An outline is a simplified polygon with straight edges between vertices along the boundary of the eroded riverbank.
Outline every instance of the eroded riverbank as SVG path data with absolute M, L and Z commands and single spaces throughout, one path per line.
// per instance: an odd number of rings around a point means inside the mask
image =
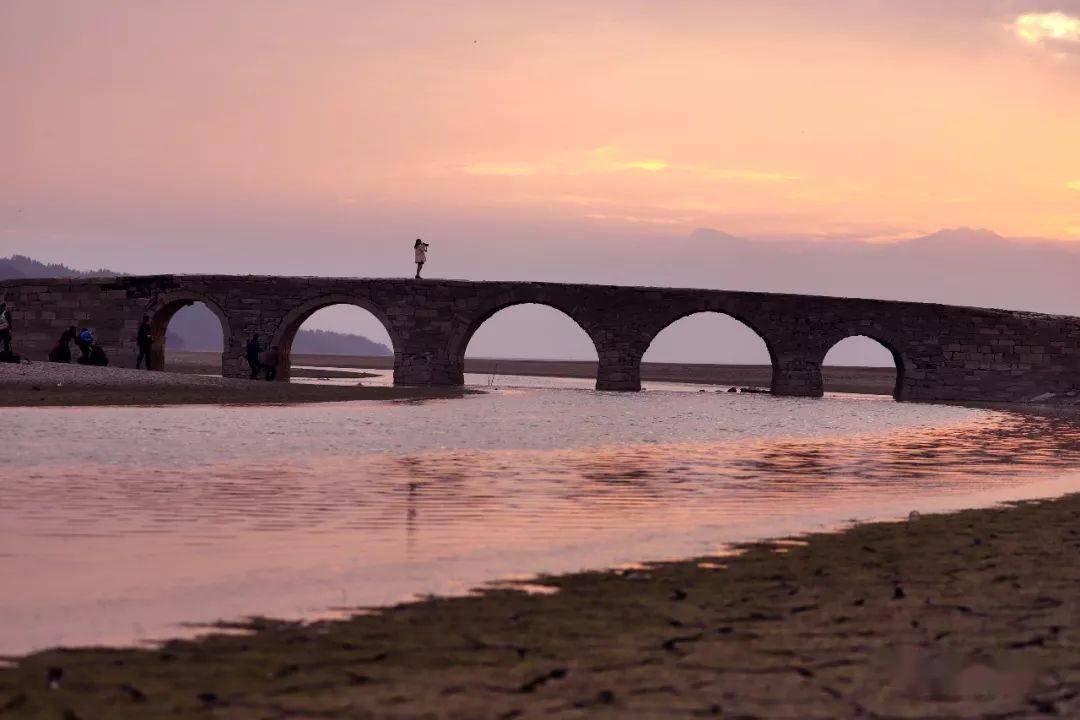
M 741 555 L 653 565 L 631 570 L 565 575 L 540 581 L 551 595 L 497 589 L 477 596 L 412 603 L 339 621 L 308 624 L 256 621 L 245 627 L 251 633 L 172 642 L 150 649 L 48 651 L 20 659 L 14 668 L 0 670 L 0 708 L 24 718 L 283 717 L 575 717 L 599 715 L 644 717 L 705 716 L 776 718 L 1042 716 L 1080 714 L 1080 601 L 1075 590 L 1080 579 L 1080 495 L 1056 500 L 857 526 L 843 533 L 810 535 L 800 542 L 749 546 Z

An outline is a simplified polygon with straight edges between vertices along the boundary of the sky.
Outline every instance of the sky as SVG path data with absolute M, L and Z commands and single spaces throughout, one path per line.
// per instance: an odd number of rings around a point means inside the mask
M 462 278 L 623 282 L 625 254 L 674 252 L 699 227 L 769 241 L 888 243 L 954 227 L 987 228 L 1006 237 L 1075 243 L 1080 233 L 1080 1 L 668 0 L 373 2 L 354 0 L 112 0 L 4 0 L 0 16 L 0 254 L 18 252 L 83 268 L 107 267 L 130 272 L 203 272 L 389 276 L 411 273 L 411 240 L 419 235 L 432 243 L 430 275 Z

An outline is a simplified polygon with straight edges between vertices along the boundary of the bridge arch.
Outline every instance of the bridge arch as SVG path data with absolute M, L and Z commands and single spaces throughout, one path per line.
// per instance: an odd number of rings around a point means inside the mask
M 205 305 L 219 320 L 222 330 L 222 352 L 221 356 L 222 374 L 233 340 L 229 316 L 218 302 L 206 294 L 190 290 L 169 292 L 156 296 L 145 309 L 145 314 L 150 317 L 151 334 L 153 341 L 150 359 L 150 370 L 164 370 L 166 366 L 165 356 L 167 327 L 174 315 L 183 308 L 198 303 Z M 137 329 L 132 329 L 130 333 L 133 342 Z
M 297 333 L 306 320 L 320 310 L 337 305 L 351 305 L 367 311 L 379 321 L 385 329 L 390 340 L 392 348 L 396 357 L 401 349 L 401 340 L 383 308 L 365 296 L 344 294 L 329 294 L 310 299 L 286 313 L 270 337 L 270 341 L 264 345 L 264 350 L 274 346 L 279 348 L 280 358 L 276 380 L 287 381 L 291 375 L 291 356 L 292 346 Z
M 879 331 L 862 329 L 853 329 L 844 334 L 830 338 L 825 344 L 817 363 L 820 369 L 825 366 L 825 359 L 832 350 L 845 341 L 857 338 L 862 338 L 875 342 L 889 352 L 892 358 L 895 369 L 895 381 L 891 396 L 898 401 L 902 401 L 904 393 L 905 367 L 905 358 L 900 349 L 901 345 Z
M 452 367 L 459 382 L 463 382 L 465 356 L 472 339 L 485 323 L 499 313 L 512 308 L 526 306 L 540 306 L 551 309 L 566 317 L 588 337 L 596 357 L 600 358 L 600 346 L 594 333 L 590 331 L 590 326 L 575 314 L 574 308 L 559 302 L 540 297 L 523 297 L 512 299 L 506 299 L 485 307 L 459 326 L 452 335 L 449 345 L 449 354 Z
M 644 359 L 657 337 L 676 324 L 685 319 L 700 316 L 719 315 L 730 319 L 738 323 L 753 333 L 763 344 L 767 353 L 770 370 L 770 391 L 775 386 L 778 369 L 777 357 L 773 344 L 767 334 L 762 331 L 755 322 L 742 313 L 736 310 L 717 307 L 708 307 L 689 309 L 671 317 L 664 318 L 663 323 L 649 334 L 640 355 L 640 359 Z

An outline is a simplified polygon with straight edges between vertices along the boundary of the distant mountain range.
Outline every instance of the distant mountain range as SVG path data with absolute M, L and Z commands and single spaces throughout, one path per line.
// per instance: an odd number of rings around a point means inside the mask
M 220 322 L 212 312 L 201 303 L 178 311 L 169 324 L 166 341 L 169 348 L 176 349 L 220 352 L 222 348 L 222 332 Z M 323 330 L 302 330 L 297 333 L 293 346 L 293 353 L 325 355 L 346 355 L 385 356 L 394 354 L 390 348 L 361 335 Z M 32 278 L 68 278 L 112 276 L 120 274 L 110 270 L 79 271 L 60 264 L 46 264 L 22 255 L 14 255 L 7 258 L 0 258 L 0 280 Z
M 737 237 L 714 229 L 698 229 L 681 242 L 667 246 L 668 260 L 655 259 L 647 271 L 657 284 L 677 283 L 686 286 L 933 302 L 1078 315 L 1080 300 L 1080 243 L 1027 238 L 1007 238 L 985 229 L 951 228 L 914 238 L 890 242 L 869 242 L 853 240 L 761 240 Z

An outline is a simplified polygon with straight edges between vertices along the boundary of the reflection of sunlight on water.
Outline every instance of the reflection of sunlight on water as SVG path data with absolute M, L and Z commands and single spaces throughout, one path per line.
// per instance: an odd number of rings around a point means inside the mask
M 519 390 L 404 407 L 389 403 L 358 403 L 282 408 L 91 408 L 11 411 L 0 420 L 0 429 L 14 453 L 0 484 L 0 575 L 20 579 L 0 589 L 0 653 L 64 642 L 120 641 L 179 632 L 179 621 L 204 622 L 253 614 L 312 617 L 336 608 L 392 602 L 420 592 L 458 593 L 499 579 L 725 551 L 726 544 L 837 526 L 852 519 L 890 517 L 1080 488 L 1069 472 L 1080 463 L 1080 429 L 1068 420 L 957 408 L 838 398 L 820 401 L 655 391 L 635 396 L 567 390 Z
M 496 388 L 500 389 L 527 388 L 594 389 L 595 378 L 579 378 L 471 373 L 465 373 L 465 386 L 477 388 Z M 358 384 L 375 387 L 393 387 L 393 371 L 384 369 L 323 366 L 297 366 L 293 368 L 314 371 L 327 370 L 335 373 L 350 373 L 358 377 L 294 377 L 289 380 L 294 383 L 352 386 Z M 719 385 L 657 381 L 644 381 L 641 389 L 686 392 L 726 392 L 732 385 Z M 359 377 L 361 373 L 371 374 L 375 377 Z M 829 393 L 830 396 L 847 394 Z M 869 395 L 864 397 L 872 398 L 880 396 Z

